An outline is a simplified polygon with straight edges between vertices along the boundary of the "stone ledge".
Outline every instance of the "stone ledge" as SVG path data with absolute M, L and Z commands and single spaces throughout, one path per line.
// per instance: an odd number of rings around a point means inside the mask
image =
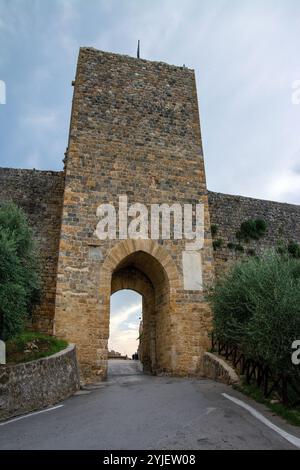
M 0 420 L 6 419 L 44 408 L 54 404 L 70 396 L 77 391 L 80 387 L 75 345 L 70 344 L 67 348 L 51 356 L 26 363 L 11 365 L 0 365 Z
M 231 385 L 239 383 L 239 378 L 237 374 L 233 368 L 222 358 L 217 355 L 212 353 L 207 352 L 203 354 L 202 365 L 202 372 L 203 376 L 228 385 Z

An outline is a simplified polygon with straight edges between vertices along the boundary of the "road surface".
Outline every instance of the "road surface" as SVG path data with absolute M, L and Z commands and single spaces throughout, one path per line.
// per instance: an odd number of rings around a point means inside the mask
M 298 429 L 288 425 L 269 411 L 227 386 L 204 379 L 194 379 L 146 376 L 141 373 L 137 362 L 130 361 L 112 360 L 109 366 L 109 379 L 105 382 L 90 386 L 60 404 L 64 406 L 41 413 L 33 414 L 0 426 L 0 449 L 119 449 L 123 450 L 148 449 L 156 450 L 187 449 L 296 449 L 296 447 L 259 421 L 246 410 L 222 396 L 223 393 L 239 398 L 261 411 L 270 420 L 288 432 L 300 437 Z

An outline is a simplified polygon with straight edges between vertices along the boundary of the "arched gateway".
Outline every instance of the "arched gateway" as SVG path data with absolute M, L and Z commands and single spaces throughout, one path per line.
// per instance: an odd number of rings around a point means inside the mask
M 143 335 L 141 339 L 141 354 L 144 371 L 155 373 L 159 371 L 172 371 L 172 356 L 176 355 L 176 337 L 176 296 L 177 290 L 180 286 L 180 280 L 176 266 L 170 255 L 161 247 L 151 240 L 136 240 L 132 242 L 128 240 L 116 245 L 109 254 L 103 266 L 102 273 L 103 284 L 101 288 L 104 297 L 122 289 L 132 289 L 143 296 Z M 109 322 L 109 299 L 105 299 L 102 315 L 106 326 L 104 335 L 108 341 L 109 334 L 108 328 Z M 111 284 L 111 288 L 109 294 L 107 292 Z M 102 353 L 106 356 L 106 349 Z
M 184 375 L 198 373 L 203 352 L 209 345 L 208 334 L 211 328 L 211 315 L 204 295 L 213 280 L 213 261 L 210 225 L 194 72 L 184 67 L 177 67 L 84 48 L 80 50 L 74 92 L 69 141 L 65 164 L 65 184 L 58 264 L 54 328 L 55 334 L 76 343 L 81 373 L 84 380 L 91 381 L 106 377 L 109 328 L 110 295 L 120 289 L 134 289 L 143 296 L 143 313 L 142 358 L 145 370 L 153 373 L 162 372 Z M 153 204 L 161 208 L 163 204 L 169 207 L 169 221 L 181 223 L 185 208 L 192 205 L 194 214 L 196 205 L 201 205 L 203 212 L 203 239 L 200 244 L 191 246 L 186 238 L 178 236 L 178 230 L 171 223 L 170 234 L 150 229 L 150 222 L 140 229 L 147 209 L 151 214 Z M 139 236 L 131 236 L 133 231 L 130 225 L 134 211 L 139 214 Z M 111 215 L 105 235 L 101 231 L 104 213 Z M 124 203 L 127 211 L 124 217 Z
M 213 282 L 215 268 L 217 278 L 222 275 L 241 254 L 232 248 L 241 224 L 247 220 L 264 219 L 269 227 L 266 236 L 252 245 L 257 253 L 274 246 L 278 237 L 287 244 L 291 240 L 300 241 L 300 206 L 216 193 L 207 191 L 202 148 L 197 97 L 194 72 L 190 69 L 103 52 L 90 48 L 81 48 L 79 55 L 74 91 L 69 139 L 64 170 L 60 172 L 0 168 L 0 202 L 12 200 L 24 209 L 35 234 L 41 262 L 42 297 L 40 304 L 33 313 L 32 327 L 39 331 L 60 336 L 76 344 L 82 380 L 96 381 L 106 377 L 109 324 L 110 295 L 122 288 L 134 289 L 143 296 L 144 328 L 141 347 L 144 369 L 149 372 L 164 372 L 176 374 L 196 374 L 200 372 L 202 354 L 209 346 L 209 333 L 211 329 L 211 313 L 206 301 L 206 291 Z M 189 231 L 180 229 L 193 213 L 197 217 L 198 204 L 201 222 L 196 244 L 188 239 Z M 210 217 L 219 241 L 212 250 Z M 157 225 L 157 206 L 164 213 Z M 105 219 L 109 214 L 106 235 L 103 231 Z

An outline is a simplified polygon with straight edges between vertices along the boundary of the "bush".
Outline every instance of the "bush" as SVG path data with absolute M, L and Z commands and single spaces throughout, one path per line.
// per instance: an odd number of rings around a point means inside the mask
M 236 251 L 242 253 L 244 252 L 244 247 L 240 244 L 236 244 L 234 248 L 235 250 Z
M 288 252 L 292 257 L 296 258 L 300 258 L 300 246 L 297 242 L 291 241 L 290 241 L 287 247 Z
M 223 245 L 223 239 L 217 239 L 213 241 L 213 249 L 215 250 L 220 249 Z
M 211 231 L 212 237 L 215 237 L 218 231 L 218 226 L 216 224 L 212 224 L 211 227 Z
M 275 373 L 284 372 L 295 373 L 296 367 L 292 365 L 291 358 L 292 351 L 291 346 L 294 340 L 300 338 L 300 261 L 272 252 L 268 252 L 260 258 L 253 257 L 236 264 L 224 278 L 218 282 L 211 297 L 214 314 L 214 329 L 218 338 L 230 344 L 238 346 L 249 358 L 260 361 L 271 368 Z
M 236 245 L 235 243 L 229 242 L 227 245 L 228 249 L 233 250 L 235 249 Z
M 265 234 L 267 227 L 266 223 L 264 220 L 260 219 L 254 219 L 256 220 L 249 219 L 241 224 L 240 230 L 236 233 L 236 238 L 239 240 L 243 240 L 248 243 L 251 239 L 255 240 L 259 240 Z
M 23 211 L 12 203 L 6 203 L 0 207 L 0 335 L 2 339 L 6 340 L 21 332 L 25 325 L 26 321 L 34 306 L 39 301 L 40 287 L 37 257 L 35 251 L 32 234 L 25 215 Z

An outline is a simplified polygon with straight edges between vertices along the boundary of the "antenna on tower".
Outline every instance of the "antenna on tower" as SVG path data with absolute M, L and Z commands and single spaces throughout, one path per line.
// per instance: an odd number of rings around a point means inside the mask
M 137 57 L 139 60 L 140 56 L 140 40 L 138 40 L 137 53 Z

